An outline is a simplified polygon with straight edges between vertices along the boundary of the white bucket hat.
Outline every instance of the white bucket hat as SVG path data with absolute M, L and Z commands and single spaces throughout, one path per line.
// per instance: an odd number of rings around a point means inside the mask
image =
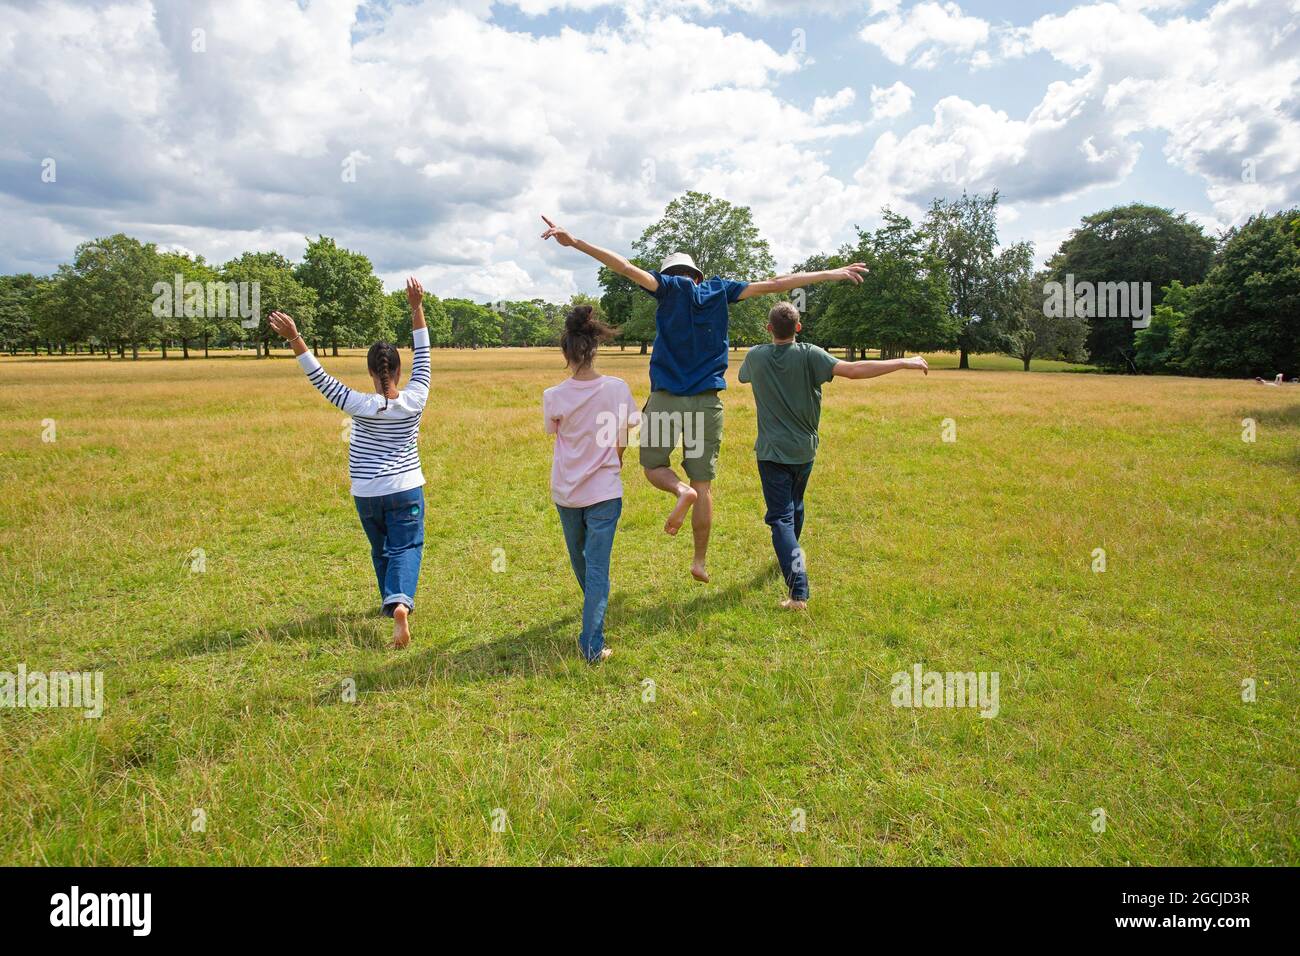
M 704 276 L 700 269 L 696 266 L 691 256 L 683 252 L 673 252 L 663 261 L 659 269 L 659 273 L 665 273 L 674 266 L 684 266 L 691 270 L 698 281 L 703 281 Z

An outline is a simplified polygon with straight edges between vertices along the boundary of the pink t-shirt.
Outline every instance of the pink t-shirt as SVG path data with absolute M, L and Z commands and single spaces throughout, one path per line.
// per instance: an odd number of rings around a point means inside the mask
M 617 377 L 601 376 L 590 380 L 569 379 L 546 390 L 543 396 L 543 412 L 546 431 L 556 435 L 551 480 L 553 501 L 564 507 L 584 507 L 622 496 L 621 467 L 618 451 L 620 444 L 626 445 L 628 430 L 640 421 L 640 412 L 626 383 Z

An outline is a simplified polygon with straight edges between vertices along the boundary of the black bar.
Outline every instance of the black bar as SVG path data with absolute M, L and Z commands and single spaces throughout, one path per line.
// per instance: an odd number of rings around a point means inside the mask
M 194 940 L 215 944 L 241 942 L 364 942 L 424 929 L 462 928 L 489 932 L 494 943 L 513 934 L 534 945 L 564 928 L 662 936 L 673 928 L 702 922 L 746 936 L 782 924 L 844 928 L 865 942 L 876 933 L 914 932 L 923 950 L 941 941 L 1006 939 L 1032 932 L 1050 933 L 1043 940 L 1118 938 L 1190 940 L 1198 937 L 1231 946 L 1244 933 L 1284 930 L 1292 921 L 1285 907 L 1294 894 L 1295 872 L 1290 869 L 618 869 L 134 869 L 13 869 L 0 870 L 0 920 L 6 944 L 33 937 L 115 938 L 128 942 Z M 70 922 L 73 886 L 86 918 L 100 909 L 100 894 L 148 894 L 149 935 L 136 936 L 130 917 L 143 929 L 143 895 L 138 910 L 123 909 L 121 896 L 109 902 L 122 914 L 116 927 L 54 926 L 51 919 Z

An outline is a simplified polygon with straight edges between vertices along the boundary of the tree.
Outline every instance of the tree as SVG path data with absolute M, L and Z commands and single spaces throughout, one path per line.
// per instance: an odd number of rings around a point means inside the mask
M 340 343 L 352 344 L 368 339 L 374 340 L 391 338 L 392 330 L 387 326 L 388 314 L 384 301 L 382 282 L 374 275 L 371 262 L 367 257 L 338 246 L 331 237 L 319 236 L 317 240 L 309 241 L 302 261 L 295 270 L 296 278 L 316 293 L 317 301 L 314 333 L 319 343 L 329 343 L 335 356 Z
M 644 269 L 655 269 L 672 251 L 687 251 L 707 278 L 716 275 L 739 280 L 754 280 L 773 276 L 776 266 L 768 245 L 754 224 L 751 210 L 693 190 L 669 203 L 660 219 L 645 229 L 634 243 L 632 261 Z M 604 293 L 600 301 L 613 325 L 624 326 L 645 309 L 643 301 L 655 302 L 642 289 L 602 267 L 598 277 Z M 776 297 L 763 295 L 730 306 L 729 336 L 733 345 L 754 344 L 765 340 L 766 315 Z M 627 340 L 646 343 L 643 319 Z
M 654 340 L 656 335 L 656 313 L 657 301 L 648 295 L 642 295 L 632 301 L 630 317 L 619 328 L 621 341 L 640 343 L 640 354 L 647 354 L 649 346 Z
M 1289 377 L 1300 375 L 1300 206 L 1272 215 L 1255 215 L 1239 228 L 1230 230 L 1204 282 L 1191 291 L 1184 326 L 1185 343 L 1179 366 L 1190 374 L 1270 377 L 1280 372 Z
M 846 283 L 822 286 L 817 303 L 819 333 L 854 350 L 878 346 L 883 358 L 899 357 L 907 350 L 917 351 L 950 348 L 955 344 L 959 324 L 948 308 L 948 280 L 942 262 L 931 252 L 927 236 L 906 217 L 884 209 L 882 227 L 872 234 L 859 229 L 857 248 L 844 250 L 837 260 L 866 262 L 869 270 L 860 286 Z
M 924 226 L 931 239 L 933 253 L 944 262 L 949 286 L 950 311 L 959 328 L 956 344 L 960 351 L 959 368 L 968 369 L 970 353 L 1000 351 L 1005 346 L 1008 329 L 998 321 L 997 304 L 1004 303 L 1007 291 L 1004 285 L 1009 280 L 1020 252 L 1009 253 L 1009 257 L 999 263 L 997 217 L 998 192 L 986 196 L 964 194 L 957 200 L 934 199 Z
M 38 279 L 32 274 L 0 276 L 0 345 L 14 355 L 22 347 L 31 345 L 38 341 L 37 325 L 34 308 L 34 303 L 38 290 Z
M 86 319 L 85 327 L 107 344 L 116 345 L 120 355 L 129 344 L 134 358 L 138 359 L 140 342 L 153 341 L 160 326 L 152 311 L 153 297 L 152 288 L 158 274 L 158 254 L 155 247 L 119 233 L 78 245 L 72 265 L 60 268 L 57 281 L 61 283 L 51 294 L 58 298 L 48 300 L 48 305 L 56 307 L 71 324 L 80 317 Z M 74 323 L 69 326 L 69 334 L 79 331 Z
M 1178 371 L 1181 367 L 1186 347 L 1185 317 L 1190 304 L 1191 290 L 1176 280 L 1162 290 L 1162 304 L 1155 307 L 1149 326 L 1136 332 L 1134 342 L 1134 365 L 1139 372 L 1150 373 L 1165 373 Z
M 60 351 L 66 351 L 66 344 L 91 340 L 94 335 L 95 314 L 86 311 L 70 295 L 73 285 L 68 279 L 71 268 L 62 264 L 54 276 L 35 279 L 28 305 L 34 324 L 33 354 L 36 354 L 36 343 L 42 341 L 46 344 L 47 354 L 52 353 L 54 341 L 60 343 Z
M 545 313 L 537 301 L 515 301 L 503 303 L 500 309 L 502 324 L 501 340 L 504 345 L 520 347 L 543 344 L 547 341 L 550 332 Z
M 261 342 L 266 355 L 270 355 L 270 344 L 277 337 L 266 321 L 270 311 L 281 311 L 293 316 L 300 331 L 308 341 L 313 334 L 317 299 L 315 291 L 298 280 L 293 266 L 283 255 L 273 252 L 247 252 L 222 266 L 221 274 L 224 282 L 253 283 L 258 292 L 259 306 L 256 326 L 245 331 L 238 317 L 227 318 L 222 327 L 236 337 L 247 334 L 257 343 Z
M 387 325 L 393 330 L 393 344 L 411 348 L 413 343 L 409 306 L 405 290 L 395 290 L 386 296 Z M 442 346 L 450 344 L 451 322 L 443 303 L 432 293 L 425 290 L 423 297 L 423 307 L 431 345 Z
M 479 348 L 486 346 L 497 346 L 501 345 L 502 319 L 500 314 L 487 306 L 478 304 L 466 299 L 446 299 L 443 303 L 451 321 L 451 343 L 457 347 Z
M 184 253 L 170 252 L 159 255 L 159 272 L 156 282 L 166 287 L 162 302 L 155 300 L 154 311 L 161 324 L 162 357 L 166 358 L 166 344 L 169 338 L 180 338 L 184 358 L 189 359 L 189 342 L 202 339 L 206 345 L 210 336 L 229 327 L 231 317 L 237 315 L 239 304 L 238 292 L 231 296 L 228 289 L 219 288 L 219 272 L 207 264 L 202 256 L 193 259 Z M 178 301 L 175 284 L 179 275 L 182 293 Z
M 1046 265 L 1051 280 L 1065 284 L 1070 275 L 1075 285 L 1086 282 L 1098 286 L 1104 283 L 1149 283 L 1153 294 L 1152 308 L 1160 305 L 1159 292 L 1177 281 L 1189 286 L 1203 280 L 1213 260 L 1214 243 L 1197 224 L 1188 222 L 1185 214 L 1176 215 L 1169 209 L 1136 203 L 1104 210 L 1084 218 Z M 1134 331 L 1131 314 L 1090 318 L 1087 347 L 1093 361 L 1107 368 L 1134 370 Z
M 1033 249 L 1031 243 L 1019 242 L 1003 248 L 996 254 L 988 269 L 988 280 L 982 288 L 978 319 L 979 330 L 976 337 L 985 347 L 1001 352 L 1010 352 L 1018 342 L 1023 341 L 1022 334 L 1026 328 L 1027 318 L 1036 305 L 1042 312 L 1042 300 L 1035 296 L 1033 282 Z
M 1043 307 L 1042 290 L 1048 279 L 1044 271 L 1031 278 L 1025 278 L 1012 294 L 1012 301 L 1020 312 L 1020 320 L 1007 335 L 1007 354 L 1022 360 L 1025 372 L 1029 370 L 1032 358 L 1059 359 L 1069 361 L 1085 361 L 1088 355 L 1084 346 L 1087 334 L 1087 321 L 1082 316 L 1052 315 Z

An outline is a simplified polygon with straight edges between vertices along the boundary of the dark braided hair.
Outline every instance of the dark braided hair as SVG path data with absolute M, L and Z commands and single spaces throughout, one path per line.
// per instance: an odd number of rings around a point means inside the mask
M 367 357 L 367 365 L 369 373 L 379 378 L 383 395 L 385 399 L 385 411 L 388 406 L 388 397 L 387 393 L 391 384 L 395 384 L 400 376 L 401 360 L 397 349 L 392 343 L 378 342 L 370 347 Z
M 567 361 L 576 369 L 581 369 L 591 364 L 594 359 L 599 344 L 612 338 L 616 334 L 614 330 L 593 316 L 593 308 L 589 305 L 579 305 L 572 309 L 566 317 L 565 328 L 560 340 L 560 346 Z

